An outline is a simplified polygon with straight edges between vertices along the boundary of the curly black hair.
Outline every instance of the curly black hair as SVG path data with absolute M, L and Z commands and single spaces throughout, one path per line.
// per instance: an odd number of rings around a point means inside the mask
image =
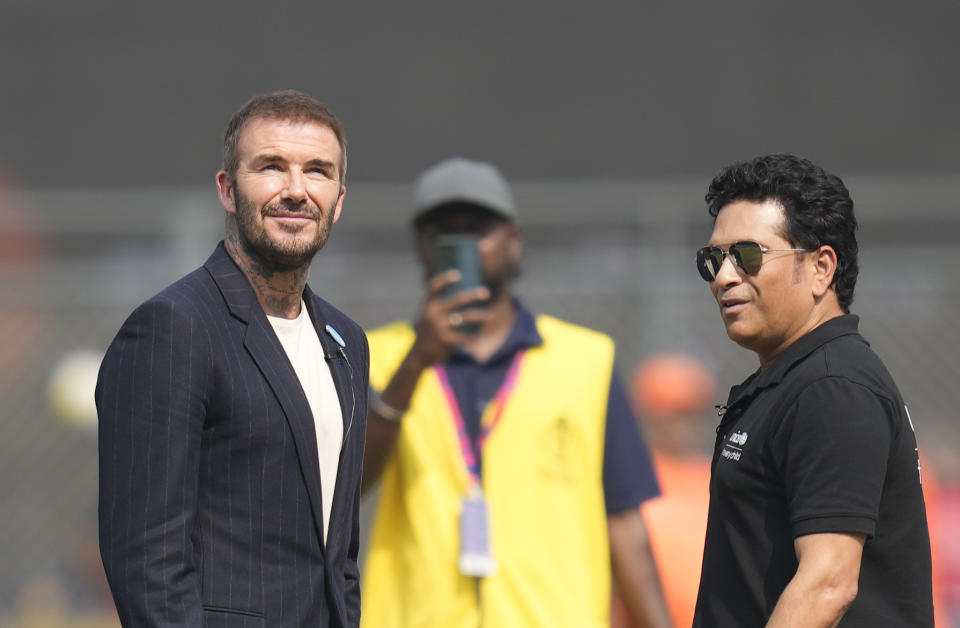
M 853 202 L 845 185 L 839 178 L 806 159 L 788 154 L 772 154 L 733 164 L 722 169 L 712 180 L 705 198 L 709 213 L 715 220 L 722 208 L 736 201 L 762 202 L 773 201 L 782 206 L 786 219 L 784 236 L 794 247 L 814 249 L 822 245 L 830 245 L 837 254 L 838 263 L 833 282 L 840 306 L 848 313 L 853 299 L 858 272 L 858 247 L 856 236 L 857 223 L 853 209 Z

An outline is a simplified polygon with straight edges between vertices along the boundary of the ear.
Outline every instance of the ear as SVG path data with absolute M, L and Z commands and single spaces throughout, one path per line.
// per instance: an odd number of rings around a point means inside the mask
M 340 189 L 338 197 L 335 206 L 334 211 L 333 222 L 335 223 L 338 221 L 342 211 L 342 207 L 345 196 L 346 189 L 344 185 L 340 185 Z
M 831 246 L 823 245 L 811 253 L 813 257 L 813 279 L 812 290 L 814 298 L 819 298 L 825 295 L 830 289 L 833 284 L 834 278 L 837 268 L 837 254 Z
M 236 214 L 235 192 L 233 179 L 225 171 L 221 170 L 216 174 L 216 183 L 218 191 L 218 197 L 227 214 Z

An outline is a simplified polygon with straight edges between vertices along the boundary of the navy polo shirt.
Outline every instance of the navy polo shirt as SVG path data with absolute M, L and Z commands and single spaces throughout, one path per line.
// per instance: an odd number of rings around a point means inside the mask
M 607 408 L 603 465 L 603 484 L 607 514 L 616 514 L 635 508 L 648 499 L 659 496 L 659 488 L 649 455 L 638 429 L 636 420 L 619 377 L 614 369 L 611 379 Z M 504 380 L 517 351 L 541 345 L 543 340 L 536 328 L 535 317 L 521 304 L 515 300 L 516 317 L 514 325 L 506 340 L 487 361 L 480 363 L 464 351 L 456 349 L 444 365 L 475 451 L 483 413 L 489 403 L 497 393 Z M 477 454 L 477 459 L 482 466 L 482 457 Z

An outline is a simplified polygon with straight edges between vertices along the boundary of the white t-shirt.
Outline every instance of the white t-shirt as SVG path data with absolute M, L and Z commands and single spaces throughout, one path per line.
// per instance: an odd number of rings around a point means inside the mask
M 312 412 L 314 420 L 318 452 L 322 497 L 323 533 L 326 542 L 343 435 L 343 422 L 339 398 L 320 341 L 302 299 L 300 313 L 296 320 L 270 316 L 267 317 L 279 339 L 297 375 Z

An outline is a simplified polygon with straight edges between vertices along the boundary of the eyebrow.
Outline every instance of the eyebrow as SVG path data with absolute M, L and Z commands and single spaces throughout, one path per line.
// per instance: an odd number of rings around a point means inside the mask
M 311 166 L 316 167 L 327 168 L 331 168 L 338 171 L 338 166 L 333 162 L 321 159 L 310 159 L 305 165 L 309 167 Z
M 256 165 L 281 162 L 286 161 L 278 155 L 272 154 L 264 154 L 262 155 L 258 155 L 253 158 L 252 163 Z

